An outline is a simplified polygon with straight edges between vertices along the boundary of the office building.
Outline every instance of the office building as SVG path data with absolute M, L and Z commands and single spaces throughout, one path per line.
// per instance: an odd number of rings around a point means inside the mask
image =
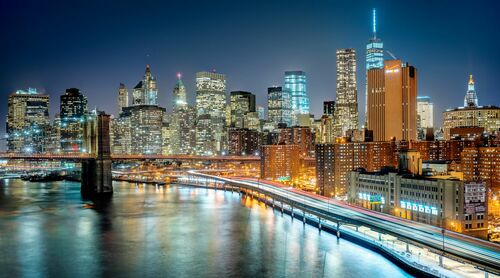
M 345 136 L 347 130 L 358 130 L 358 110 L 357 93 L 356 70 L 356 54 L 354 49 L 339 49 L 336 52 L 337 65 L 336 63 L 336 93 L 335 112 L 334 116 L 335 126 L 334 134 L 338 137 Z
M 196 75 L 196 110 L 197 120 L 196 143 L 197 155 L 213 155 L 222 153 L 225 148 L 225 143 L 227 142 L 225 129 L 226 123 L 226 79 L 224 74 L 212 72 L 198 72 Z
M 187 95 L 186 88 L 183 83 L 181 73 L 177 73 L 177 79 L 176 84 L 173 90 L 172 101 L 174 110 L 178 108 L 184 107 L 188 104 L 187 101 Z
M 111 146 L 111 150 L 112 154 L 131 154 L 131 144 L 132 146 L 131 137 L 131 126 L 130 117 L 125 116 L 123 117 L 115 118 L 111 119 L 110 126 L 111 131 L 110 134 Z M 123 107 L 124 111 L 127 108 Z
M 384 62 L 384 69 L 375 68 L 368 70 L 368 129 L 373 131 L 373 136 L 375 141 L 399 140 L 416 140 L 417 136 L 416 124 L 417 116 L 416 95 L 417 97 L 417 71 L 414 67 L 407 64 L 402 64 L 400 60 L 388 60 Z
M 249 92 L 243 91 L 234 91 L 230 93 L 230 127 L 243 128 L 245 124 L 244 122 L 247 113 L 252 112 L 256 112 L 255 95 Z
M 300 150 L 298 145 L 288 145 L 281 143 L 276 145 L 266 145 L 262 146 L 261 157 L 261 178 L 269 180 L 291 183 L 299 175 L 300 167 L 299 154 Z
M 129 106 L 129 96 L 128 91 L 124 84 L 122 83 L 120 83 L 118 91 L 118 114 L 119 114 L 124 110 L 122 109 Z
M 444 228 L 453 231 L 466 233 L 477 237 L 486 238 L 487 232 L 486 188 L 483 182 L 466 182 L 448 175 L 437 177 L 424 177 L 407 169 L 401 169 L 401 164 L 399 170 L 386 170 L 378 172 L 368 172 L 361 170 L 350 172 L 348 182 L 348 202 L 361 206 L 365 208 L 391 214 L 395 216 Z
M 177 81 L 173 91 L 173 112 L 169 124 L 169 147 L 172 154 L 182 155 L 193 154 L 195 153 L 196 139 L 196 111 L 194 107 L 187 104 L 187 94 L 186 89 L 183 83 L 181 74 L 177 74 Z M 163 134 L 167 134 L 165 130 Z
M 433 104 L 431 101 L 430 97 L 426 96 L 417 96 L 417 124 L 418 140 L 424 140 L 426 136 L 427 129 L 432 129 L 434 125 L 433 124 L 434 119 L 433 118 Z
M 309 114 L 310 112 L 309 97 L 307 91 L 307 86 L 306 73 L 302 71 L 285 71 L 285 77 L 284 88 L 289 92 L 291 96 L 292 112 L 292 125 L 296 125 L 297 121 L 297 115 L 302 114 Z
M 8 136 L 7 141 L 8 152 L 42 153 L 49 150 L 50 140 L 48 139 L 51 135 L 52 130 L 50 126 L 49 113 L 49 96 L 38 92 L 37 89 L 31 88 L 27 90 L 19 90 L 9 95 L 8 102 L 8 109 L 6 130 Z
M 123 120 L 130 122 L 130 154 L 161 154 L 163 141 L 162 136 L 162 131 L 165 109 L 154 105 L 136 105 L 125 108 L 121 116 L 123 118 L 129 118 L 129 120 Z
M 323 104 L 323 115 L 333 116 L 331 117 L 333 117 L 335 109 L 335 101 L 324 101 Z
M 268 121 L 274 125 L 274 128 L 276 128 L 280 125 L 292 126 L 292 106 L 291 95 L 289 91 L 280 87 L 268 87 Z
M 158 95 L 156 78 L 152 76 L 151 70 L 149 64 L 146 67 L 145 73 L 142 80 L 134 87 L 133 92 L 133 105 L 158 105 L 158 100 L 157 102 Z
M 61 151 L 67 153 L 73 153 L 84 152 L 88 151 L 84 147 L 84 141 L 83 130 L 86 118 L 88 114 L 87 98 L 78 88 L 71 88 L 66 90 L 64 94 L 60 98 L 60 112 L 61 130 L 60 128 L 61 136 Z
M 258 107 L 256 108 L 259 120 L 265 120 L 265 111 L 264 107 L 260 106 L 256 106 Z
M 471 74 L 469 78 L 468 85 L 468 89 L 464 98 L 464 107 L 477 107 L 479 106 L 478 99 L 475 89 L 475 85 L 474 80 L 472 74 Z
M 366 75 L 365 98 L 365 121 L 367 121 L 368 115 L 368 71 L 371 69 L 383 69 L 384 65 L 384 48 L 382 40 L 377 36 L 376 19 L 376 11 L 377 10 L 373 9 L 372 14 L 372 30 L 373 36 L 369 40 L 366 46 Z

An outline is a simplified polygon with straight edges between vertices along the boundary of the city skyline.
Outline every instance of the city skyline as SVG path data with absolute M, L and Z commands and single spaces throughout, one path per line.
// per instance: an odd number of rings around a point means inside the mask
M 0 71 L 1 80 L 0 91 L 3 99 L 15 90 L 35 87 L 51 96 L 51 119 L 59 105 L 57 98 L 68 88 L 77 87 L 89 98 L 89 109 L 97 107 L 117 116 L 116 89 L 123 82 L 127 88 L 132 88 L 143 71 L 146 64 L 150 64 L 158 83 L 159 105 L 171 111 L 171 91 L 175 84 L 177 71 L 183 73 L 189 102 L 194 104 L 195 86 L 195 72 L 214 69 L 227 75 L 227 91 L 245 90 L 256 94 L 257 104 L 266 107 L 267 87 L 283 85 L 283 72 L 291 70 L 304 70 L 308 76 L 308 89 L 311 111 L 317 118 L 321 115 L 323 101 L 335 100 L 335 51 L 339 48 L 353 47 L 358 52 L 357 60 L 364 65 L 364 48 L 372 34 L 372 7 L 377 8 L 377 34 L 384 42 L 384 48 L 419 68 L 419 95 L 429 95 L 435 102 L 435 127 L 441 126 L 443 110 L 462 105 L 469 74 L 474 75 L 478 97 L 483 104 L 498 105 L 500 97 L 495 91 L 494 77 L 498 75 L 500 58 L 494 48 L 494 24 L 497 19 L 484 7 L 466 7 L 461 3 L 447 8 L 453 16 L 446 22 L 431 11 L 424 12 L 422 8 L 409 4 L 415 11 L 414 20 L 419 16 L 431 16 L 432 22 L 417 26 L 411 22 L 393 23 L 401 20 L 400 15 L 390 13 L 403 4 L 386 3 L 346 5 L 320 3 L 303 11 L 303 26 L 296 30 L 294 34 L 303 38 L 297 42 L 264 45 L 262 40 L 273 36 L 277 39 L 287 37 L 291 31 L 279 30 L 280 25 L 291 22 L 288 17 L 281 23 L 264 20 L 260 24 L 269 24 L 270 30 L 251 41 L 258 47 L 250 49 L 246 46 L 248 39 L 234 33 L 238 27 L 253 28 L 254 21 L 230 27 L 222 20 L 214 18 L 217 13 L 200 15 L 200 19 L 212 19 L 223 26 L 224 41 L 235 41 L 227 45 L 217 41 L 218 34 L 202 47 L 185 47 L 180 44 L 166 48 L 164 35 L 151 38 L 151 44 L 137 46 L 133 39 L 123 47 L 116 44 L 116 37 L 106 38 L 104 32 L 96 32 L 97 38 L 91 45 L 96 52 L 84 49 L 91 32 L 98 31 L 96 24 L 83 17 L 82 23 L 67 23 L 73 27 L 79 26 L 80 46 L 58 45 L 48 39 L 38 48 L 23 46 L 22 41 L 27 37 L 37 40 L 41 33 L 52 35 L 54 31 L 45 29 L 54 27 L 57 20 L 68 19 L 63 11 L 73 9 L 62 4 L 60 14 L 55 14 L 39 29 L 22 24 L 16 27 L 17 33 L 6 30 L 8 44 L 1 46 L 6 67 Z M 136 21 L 137 27 L 150 23 L 156 27 L 155 32 L 163 26 L 177 26 L 179 30 L 168 30 L 172 33 L 171 40 L 178 36 L 181 41 L 192 41 L 199 32 L 192 24 L 179 25 L 169 21 L 157 22 L 158 18 L 170 12 L 160 9 L 152 13 L 151 19 L 141 13 Z M 357 67 L 357 84 L 360 124 L 364 123 L 364 99 L 365 73 L 363 67 Z M 36 16 L 36 3 L 21 10 L 17 9 L 12 13 Z M 108 32 L 122 29 L 97 16 L 97 20 Z M 248 8 L 248 17 L 263 5 L 271 9 L 276 3 L 258 3 Z M 102 8 L 101 12 L 111 8 L 106 5 L 90 4 L 79 8 L 85 10 L 95 6 Z M 75 35 L 68 30 L 57 35 L 61 39 L 70 39 Z M 473 9 L 467 15 L 473 18 L 469 21 L 462 21 L 459 15 L 465 15 L 466 9 Z M 299 6 L 286 7 L 292 15 L 299 12 Z M 132 8 L 125 3 L 117 9 L 126 12 Z M 426 32 L 418 41 L 407 33 L 420 34 Z M 439 32 L 447 32 L 447 40 L 438 39 Z M 6 4 L 5 12 L 16 9 L 14 4 Z M 488 20 L 480 22 L 472 19 L 480 15 Z M 6 104 L 0 108 L 1 115 L 6 115 Z M 456 24 L 455 28 L 443 30 L 450 24 Z M 302 33 L 308 28 L 313 28 L 309 35 Z M 338 12 L 344 12 L 346 16 L 334 17 Z M 103 95 L 108 97 L 103 101 L 97 97 Z M 316 15 L 316 20 L 310 20 L 312 14 Z M 4 21 L 13 15 L 7 13 Z M 53 45 L 55 49 L 48 49 L 48 45 Z M 0 134 L 6 132 L 3 125 Z M 310 41 L 314 43 L 306 44 L 301 41 Z M 209 13 L 214 8 L 207 7 Z M 453 49 L 444 49 L 453 45 Z

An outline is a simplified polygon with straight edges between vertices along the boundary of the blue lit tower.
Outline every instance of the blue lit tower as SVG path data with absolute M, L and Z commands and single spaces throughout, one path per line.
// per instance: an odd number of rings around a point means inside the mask
M 297 114 L 309 114 L 310 109 L 309 102 L 309 98 L 307 94 L 307 86 L 306 73 L 303 71 L 285 71 L 285 80 L 284 84 L 285 90 L 289 91 L 291 95 L 292 109 L 293 113 L 292 118 L 292 125 L 297 125 Z
M 477 107 L 478 105 L 478 98 L 475 89 L 474 81 L 471 73 L 469 80 L 468 85 L 468 90 L 465 96 L 464 101 L 464 107 Z
M 384 54 L 383 43 L 381 39 L 376 37 L 376 9 L 373 9 L 372 17 L 373 15 L 372 24 L 373 37 L 369 39 L 369 40 L 366 46 L 366 78 L 368 75 L 368 70 L 373 69 L 382 69 L 384 65 Z M 365 117 L 367 112 L 367 101 L 368 97 L 367 86 L 365 88 Z M 366 122 L 366 116 L 365 119 Z M 366 80 L 367 82 L 367 77 Z

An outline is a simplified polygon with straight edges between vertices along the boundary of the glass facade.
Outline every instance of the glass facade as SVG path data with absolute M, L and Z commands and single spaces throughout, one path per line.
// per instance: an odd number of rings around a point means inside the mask
M 292 121 L 292 125 L 295 125 L 297 122 L 297 114 L 309 114 L 310 109 L 309 98 L 307 94 L 307 86 L 306 73 L 302 71 L 286 71 L 285 74 L 285 80 L 284 85 L 285 89 L 289 91 L 291 95 L 292 108 L 293 114 Z
M 285 124 L 288 126 L 292 126 L 292 105 L 291 96 L 289 91 L 280 87 L 269 87 L 268 90 L 268 116 L 269 122 L 273 123 L 274 127 L 276 127 L 280 124 Z

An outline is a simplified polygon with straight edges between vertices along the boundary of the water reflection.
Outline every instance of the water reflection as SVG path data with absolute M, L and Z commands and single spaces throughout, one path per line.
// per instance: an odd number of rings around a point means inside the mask
M 334 236 L 306 225 L 259 203 L 254 199 L 243 197 L 236 193 L 181 186 L 158 186 L 140 184 L 114 183 L 115 192 L 112 198 L 107 200 L 90 200 L 81 197 L 79 184 L 70 182 L 32 183 L 14 180 L 0 182 L 0 274 L 8 273 L 10 277 L 23 276 L 38 276 L 93 277 L 99 276 L 162 277 L 219 277 L 223 276 L 242 277 L 351 277 L 368 276 L 372 273 L 378 276 L 399 277 L 408 275 L 379 255 L 344 240 L 337 241 Z

